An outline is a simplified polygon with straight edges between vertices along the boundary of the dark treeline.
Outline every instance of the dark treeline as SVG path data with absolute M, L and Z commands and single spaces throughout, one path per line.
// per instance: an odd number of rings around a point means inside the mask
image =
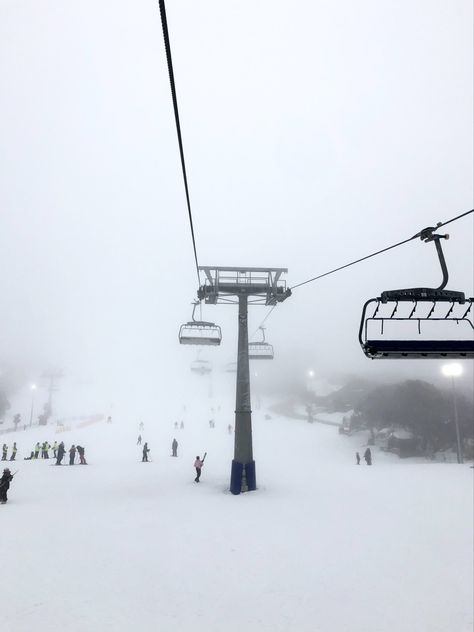
M 348 421 L 352 429 L 367 428 L 374 435 L 378 429 L 393 427 L 406 429 L 419 438 L 420 452 L 429 453 L 453 447 L 456 441 L 453 398 L 451 390 L 442 390 L 427 382 L 420 380 L 408 380 L 392 384 L 374 385 L 364 380 L 353 380 L 327 397 L 315 397 L 315 403 L 325 406 L 328 411 L 337 412 L 353 411 Z M 471 445 L 474 435 L 474 403 L 461 393 L 457 393 L 458 415 L 462 438 L 466 449 Z

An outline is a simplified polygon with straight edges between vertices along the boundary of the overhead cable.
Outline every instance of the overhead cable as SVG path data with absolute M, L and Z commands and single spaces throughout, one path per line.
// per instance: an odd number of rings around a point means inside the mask
M 275 308 L 276 306 L 276 304 L 271 307 L 271 308 L 256 330 L 254 331 L 250 337 L 250 339 L 253 339 L 256 334 L 263 326 L 267 319 L 268 319 Z
M 183 145 L 180 122 L 176 90 L 173 67 L 168 27 L 165 4 L 164 0 L 159 0 L 159 4 L 167 62 L 176 126 L 182 169 L 186 198 L 193 247 L 198 283 L 200 284 L 199 266 L 198 261 L 196 244 L 189 192 Z
M 416 234 L 409 238 L 387 247 L 336 268 L 299 283 L 291 287 L 292 290 L 315 281 L 339 271 L 378 255 L 400 246 L 420 237 L 426 230 L 436 230 L 450 223 L 458 220 L 474 212 L 474 208 L 446 221 L 438 224 L 434 227 L 430 229 L 426 229 Z

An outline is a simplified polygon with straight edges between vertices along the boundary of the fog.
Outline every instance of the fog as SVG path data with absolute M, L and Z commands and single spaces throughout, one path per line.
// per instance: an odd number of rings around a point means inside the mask
M 288 267 L 289 286 L 401 240 L 473 207 L 472 5 L 467 0 L 454 3 L 429 0 L 406 3 L 378 2 L 239 2 L 176 0 L 167 7 L 199 261 L 201 265 Z M 178 325 L 190 319 L 197 284 L 157 2 L 109 0 L 62 3 L 51 0 L 0 0 L 0 241 L 1 290 L 0 369 L 17 371 L 26 382 L 53 367 L 84 380 L 132 391 L 137 398 L 176 391 L 196 352 L 178 346 Z M 361 352 L 357 337 L 362 303 L 386 289 L 440 285 L 441 274 L 433 245 L 416 241 L 296 290 L 266 321 L 268 339 L 275 347 L 274 374 L 292 376 L 312 368 L 319 374 L 352 373 L 374 378 L 400 376 L 439 380 L 440 362 L 370 362 Z M 473 295 L 473 216 L 449 225 L 450 240 L 443 243 L 450 272 L 449 288 Z M 203 318 L 221 324 L 224 344 L 206 355 L 218 367 L 235 360 L 237 317 L 235 306 L 203 306 Z M 256 329 L 269 308 L 250 308 L 250 332 Z M 472 363 L 465 361 L 465 385 L 472 384 Z

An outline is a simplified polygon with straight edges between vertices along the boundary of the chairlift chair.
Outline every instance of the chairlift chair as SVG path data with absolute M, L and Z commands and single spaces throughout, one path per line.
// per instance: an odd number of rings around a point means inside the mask
M 473 298 L 466 298 L 463 292 L 444 289 L 448 281 L 448 271 L 440 240 L 447 239 L 449 235 L 432 234 L 439 226 L 424 229 L 418 235 L 423 242 L 434 241 L 443 275 L 442 284 L 437 288 L 414 288 L 385 291 L 379 297 L 370 299 L 364 304 L 359 331 L 359 341 L 365 355 L 371 359 L 387 359 L 402 358 L 406 359 L 447 358 L 467 359 L 474 358 Z M 418 332 L 418 337 L 411 336 L 407 339 L 398 339 L 392 335 L 387 336 L 387 330 L 406 325 Z M 448 328 L 462 334 L 450 339 L 445 339 Z M 380 326 L 379 335 L 373 335 L 374 324 Z M 430 336 L 426 338 L 426 333 L 421 329 L 430 329 Z M 374 307 L 371 315 L 367 315 L 370 308 Z
M 179 339 L 180 344 L 207 346 L 218 346 L 221 344 L 222 336 L 221 328 L 214 323 L 200 320 L 200 321 L 195 320 L 194 316 L 196 307 L 201 303 L 197 300 L 193 304 L 192 320 L 180 326 Z
M 272 345 L 266 342 L 265 337 L 265 329 L 262 325 L 259 329 L 262 333 L 262 340 L 255 342 L 250 342 L 248 346 L 249 356 L 249 360 L 274 360 L 274 350 Z
M 211 374 L 212 370 L 211 362 L 204 360 L 197 359 L 192 362 L 190 367 L 192 372 L 201 375 Z

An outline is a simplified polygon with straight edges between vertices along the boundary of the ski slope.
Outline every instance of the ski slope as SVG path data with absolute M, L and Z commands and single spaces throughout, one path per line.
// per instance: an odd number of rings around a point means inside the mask
M 8 504 L 0 508 L 2 579 L 1 602 L 2 632 L 129 632 L 133 631 L 193 632 L 470 632 L 472 628 L 472 470 L 467 465 L 415 463 L 374 451 L 374 466 L 355 466 L 354 451 L 361 448 L 362 437 L 340 437 L 334 427 L 277 417 L 265 419 L 266 408 L 254 412 L 254 445 L 259 491 L 235 497 L 227 492 L 234 438 L 227 431 L 232 400 L 198 399 L 177 405 L 177 417 L 144 416 L 145 430 L 141 433 L 151 449 L 152 463 L 141 463 L 141 448 L 136 446 L 139 419 L 116 410 L 112 424 L 100 423 L 54 435 L 54 426 L 10 434 L 6 441 L 17 440 L 22 460 L 37 439 L 85 445 L 89 466 L 50 467 L 51 461 L 19 461 Z M 209 452 L 200 484 L 194 483 L 193 457 Z M 178 458 L 170 457 L 173 436 L 179 441 Z M 173 422 L 182 418 L 186 428 L 174 431 Z M 210 430 L 208 421 L 213 416 L 217 426 Z

